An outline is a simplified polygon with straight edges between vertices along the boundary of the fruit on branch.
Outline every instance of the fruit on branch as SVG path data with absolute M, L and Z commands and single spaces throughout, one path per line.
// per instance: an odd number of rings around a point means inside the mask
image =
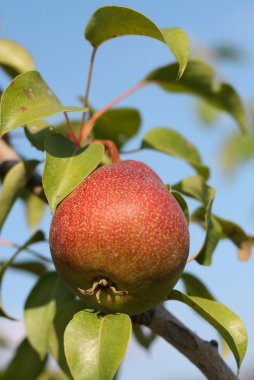
M 189 250 L 189 233 L 185 217 L 178 203 L 155 172 L 142 162 L 127 160 L 101 167 L 95 171 L 88 177 L 68 196 L 64 199 L 57 209 L 53 217 L 50 230 L 50 246 L 53 260 L 57 271 L 69 288 L 90 306 L 105 312 L 122 312 L 131 315 L 137 314 L 145 311 L 164 301 L 179 278 L 185 266 Z

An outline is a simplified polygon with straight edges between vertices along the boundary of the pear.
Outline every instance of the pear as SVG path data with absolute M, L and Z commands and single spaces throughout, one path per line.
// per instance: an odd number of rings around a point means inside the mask
M 89 176 L 70 194 L 59 205 L 53 217 L 50 230 L 50 245 L 52 257 L 57 271 L 67 286 L 89 306 L 107 313 L 121 312 L 131 315 L 139 314 L 152 308 L 159 303 L 165 300 L 181 275 L 187 260 L 189 249 L 189 237 L 188 226 L 184 215 L 179 205 L 157 174 L 144 163 L 131 160 L 126 160 L 100 167 Z

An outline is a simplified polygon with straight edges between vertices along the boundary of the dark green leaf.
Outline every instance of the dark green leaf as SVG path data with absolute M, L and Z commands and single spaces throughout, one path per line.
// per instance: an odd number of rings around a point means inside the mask
M 184 31 L 179 28 L 160 29 L 150 20 L 142 14 L 129 8 L 116 6 L 107 6 L 99 9 L 93 14 L 86 27 L 85 34 L 86 39 L 95 47 L 112 38 L 129 35 L 138 35 L 150 37 L 158 40 L 166 44 L 174 55 L 179 64 L 179 70 L 174 79 L 181 76 L 183 73 L 187 64 L 189 55 L 189 42 L 187 36 Z
M 245 56 L 245 52 L 239 47 L 235 45 L 233 45 L 226 43 L 228 44 L 221 44 L 217 46 L 213 47 L 212 52 L 216 57 L 217 59 L 222 60 L 226 60 L 239 63 L 239 62 L 244 61 Z
M 20 194 L 21 190 L 26 186 L 28 180 L 34 171 L 35 168 L 39 161 L 33 160 L 28 161 L 22 161 L 18 163 L 13 167 L 9 170 L 4 179 L 2 189 L 0 196 L 0 231 L 11 209 L 13 204 Z
M 188 163 L 201 175 L 206 179 L 209 177 L 209 169 L 202 164 L 200 156 L 196 148 L 180 134 L 174 130 L 159 127 L 151 130 L 144 136 L 141 147 L 144 149 L 146 148 L 161 151 L 168 154 L 173 156 L 184 160 Z
M 50 350 L 53 356 L 63 371 L 67 374 L 69 378 L 72 378 L 69 369 L 66 359 L 64 351 L 64 332 L 66 327 L 73 317 L 75 313 L 85 308 L 86 306 L 83 302 L 76 300 L 70 302 L 58 311 L 55 317 L 50 329 L 49 340 L 49 344 Z
M 43 185 L 45 193 L 49 203 L 51 212 L 53 212 L 59 203 L 71 192 L 98 166 L 102 159 L 104 151 L 104 148 L 102 144 L 91 144 L 87 147 L 83 148 L 78 148 L 66 138 L 58 134 L 52 134 L 47 140 L 45 145 L 46 151 L 46 160 L 43 175 Z
M 18 75 L 11 83 L 4 92 L 1 98 L 1 111 L 0 136 L 18 127 L 39 119 L 47 117 L 67 111 L 72 112 L 83 112 L 87 110 L 85 108 L 64 106 L 61 104 L 56 96 L 44 81 L 38 72 L 34 71 L 30 71 L 23 74 Z
M 74 299 L 74 297 L 62 282 L 55 271 L 46 274 L 40 279 L 32 290 L 25 303 L 24 317 L 28 340 L 32 346 L 38 353 L 41 359 L 43 359 L 48 351 L 49 343 L 49 334 L 52 322 L 58 310 L 65 304 Z
M 0 380 L 35 380 L 42 372 L 46 363 L 46 359 L 41 361 L 38 355 L 30 345 L 26 339 L 21 342 L 21 343 L 17 349 L 14 357 L 8 365 L 4 372 L 0 376 Z
M 3 316 L 10 319 L 15 319 L 12 317 L 4 310 L 2 302 L 1 292 L 1 288 L 3 280 L 4 275 L 6 271 L 13 263 L 18 254 L 24 250 L 29 246 L 32 244 L 45 240 L 44 235 L 41 231 L 37 231 L 37 232 L 33 234 L 31 238 L 18 248 L 16 252 L 5 262 L 1 265 L 0 270 L 0 316 Z
M 121 148 L 127 141 L 138 133 L 140 127 L 141 119 L 139 112 L 135 109 L 131 108 L 116 108 L 108 111 L 98 119 L 93 130 L 93 134 L 96 139 L 108 139 L 114 141 L 118 148 Z
M 116 372 L 124 356 L 127 346 L 131 331 L 131 321 L 128 315 L 122 314 L 111 314 L 103 316 L 90 310 L 84 310 L 75 314 L 74 317 L 67 326 L 64 336 L 64 343 L 66 358 L 72 374 L 75 380 L 111 380 Z
M 247 132 L 247 123 L 245 111 L 241 99 L 237 93 L 229 84 L 223 83 L 215 83 L 215 74 L 212 68 L 208 65 L 204 63 L 196 61 L 189 61 L 189 62 L 183 75 L 180 80 L 175 81 L 175 77 L 177 73 L 177 64 L 168 65 L 158 69 L 149 74 L 145 79 L 147 81 L 151 81 L 158 84 L 166 91 L 183 93 L 189 93 L 198 96 L 207 101 L 212 105 L 221 110 L 226 112 L 234 118 L 243 132 Z
M 23 73 L 27 71 L 34 70 L 35 66 L 34 62 L 31 56 L 26 49 L 19 44 L 11 40 L 7 39 L 0 39 L 0 65 L 7 69 L 11 69 L 17 74 Z
M 220 233 L 220 226 L 215 219 L 211 216 L 211 209 L 215 194 L 215 190 L 211 187 L 207 185 L 202 177 L 198 176 L 193 176 L 187 178 L 176 184 L 172 186 L 172 189 L 180 192 L 201 202 L 204 206 L 203 211 L 204 209 L 204 222 L 206 230 L 206 234 L 204 242 L 199 252 L 195 255 L 198 262 L 203 265 L 210 265 L 212 260 L 212 254 L 221 236 Z M 193 216 L 193 220 L 199 219 L 197 217 Z
M 133 324 L 133 332 L 136 339 L 140 345 L 146 349 L 150 348 L 151 345 L 154 341 L 157 336 L 154 332 L 150 330 L 147 332 L 145 332 L 143 328 L 139 325 Z
M 27 124 L 24 129 L 25 133 L 26 136 L 32 145 L 37 149 L 43 151 L 45 150 L 45 142 L 51 133 L 54 133 L 54 127 L 52 126 L 47 122 L 43 120 L 37 120 Z
M 37 120 L 27 124 L 25 128 L 25 132 L 26 136 L 32 145 L 39 150 L 45 151 L 45 143 L 47 138 L 53 133 L 57 133 L 67 137 L 68 127 L 66 123 L 62 123 L 55 125 L 50 125 L 47 121 L 43 120 Z M 80 127 L 80 121 L 75 121 L 71 120 L 72 126 L 77 137 Z
M 168 299 L 171 300 L 177 300 L 186 304 L 189 306 L 208 322 L 221 334 L 230 348 L 235 358 L 239 370 L 241 364 L 246 352 L 248 339 L 246 330 L 244 325 L 240 318 L 232 311 L 222 304 L 213 300 L 199 297 L 189 296 L 176 290 L 172 290 Z

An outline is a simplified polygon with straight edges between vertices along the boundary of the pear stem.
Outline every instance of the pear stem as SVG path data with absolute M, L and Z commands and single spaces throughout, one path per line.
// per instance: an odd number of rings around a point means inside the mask
M 109 140 L 94 140 L 94 143 L 100 143 L 104 145 L 106 149 L 109 153 L 112 159 L 113 164 L 114 163 L 117 163 L 121 161 L 119 154 L 119 153 L 118 149 L 113 141 Z

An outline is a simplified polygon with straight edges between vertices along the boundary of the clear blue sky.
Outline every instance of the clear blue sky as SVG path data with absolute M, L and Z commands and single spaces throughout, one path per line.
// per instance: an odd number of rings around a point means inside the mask
M 246 102 L 253 98 L 254 22 L 253 24 L 254 4 L 251 0 L 234 1 L 170 1 L 166 0 L 112 1 L 101 1 L 83 0 L 54 2 L 47 0 L 42 2 L 6 0 L 0 4 L 0 37 L 11 38 L 24 45 L 30 52 L 36 61 L 37 69 L 64 104 L 78 105 L 78 96 L 84 94 L 85 84 L 91 51 L 90 45 L 83 38 L 84 26 L 95 9 L 104 5 L 118 5 L 131 7 L 143 13 L 161 27 L 171 27 L 178 26 L 184 29 L 193 41 L 207 47 L 229 42 L 237 45 L 246 51 L 246 61 L 238 64 L 224 64 L 217 65 L 219 76 L 233 85 Z M 254 229 L 254 199 L 251 180 L 253 176 L 253 163 L 246 165 L 231 179 L 227 179 L 221 171 L 219 152 L 227 135 L 236 128 L 235 122 L 226 116 L 221 117 L 215 128 L 203 128 L 195 115 L 193 97 L 182 95 L 168 95 L 154 86 L 139 92 L 124 101 L 122 105 L 136 106 L 141 110 L 143 122 L 140 135 L 129 144 L 130 149 L 136 147 L 141 136 L 150 128 L 157 126 L 168 126 L 177 130 L 189 138 L 198 148 L 206 164 L 212 166 L 212 174 L 210 182 L 218 191 L 213 210 L 223 217 L 236 221 L 252 234 Z M 98 109 L 142 78 L 152 69 L 172 61 L 173 57 L 164 45 L 151 39 L 140 37 L 124 37 L 105 43 L 100 49 L 96 58 L 91 91 L 91 101 Z M 253 269 L 253 258 L 246 264 L 237 262 L 235 246 L 224 241 L 219 246 L 214 256 L 214 263 L 212 267 L 202 267 L 195 263 L 189 264 L 187 269 L 203 279 L 220 301 L 224 303 L 242 317 L 249 331 L 250 343 L 246 359 L 243 365 L 243 373 L 249 369 L 253 361 L 254 347 L 253 309 L 248 296 L 253 289 L 254 282 Z M 138 379 L 150 380 L 177 379 L 202 379 L 200 372 L 173 348 L 158 339 L 148 354 L 131 342 L 122 370 L 121 380 Z M 181 178 L 192 174 L 192 170 L 183 163 L 161 154 L 143 152 L 130 157 L 142 160 L 155 169 L 165 182 L 173 183 Z M 6 307 L 21 316 L 21 307 L 29 288 L 33 284 L 34 278 L 25 278 L 15 273 L 15 277 L 8 275 L 5 287 Z M 2 238 L 18 242 L 24 241 L 30 232 L 25 225 L 22 206 L 18 202 L 3 230 Z M 216 338 L 216 332 L 184 306 L 172 302 L 169 307 L 181 320 L 206 339 Z M 21 152 L 31 158 L 38 154 L 21 139 L 18 144 Z M 199 231 L 192 228 L 192 253 L 201 244 Z M 41 227 L 48 231 L 50 216 L 49 213 L 44 219 Z M 234 359 L 231 355 L 227 362 L 235 369 Z M 46 252 L 48 248 L 44 245 L 40 248 Z M 7 325 L 12 330 L 13 322 Z

